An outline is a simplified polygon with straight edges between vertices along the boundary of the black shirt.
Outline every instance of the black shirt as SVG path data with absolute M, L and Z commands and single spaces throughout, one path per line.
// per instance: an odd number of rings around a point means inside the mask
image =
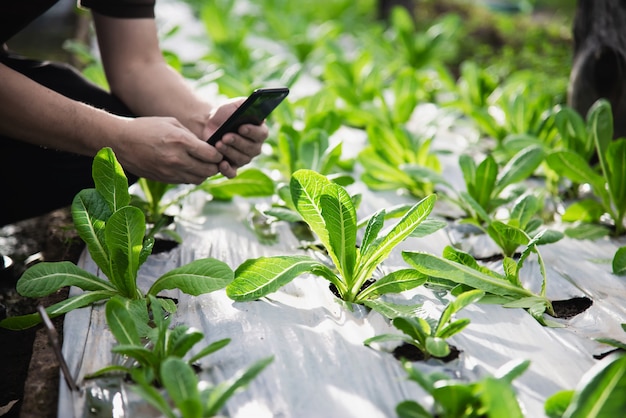
M 55 4 L 59 0 L 0 0 L 0 44 L 3 44 Z M 79 0 L 80 5 L 97 13 L 113 17 L 128 18 L 147 18 L 154 17 L 154 6 L 155 0 Z

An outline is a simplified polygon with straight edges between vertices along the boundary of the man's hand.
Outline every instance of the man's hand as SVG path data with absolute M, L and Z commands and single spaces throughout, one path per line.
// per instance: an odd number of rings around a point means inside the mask
M 215 147 L 224 158 L 219 164 L 219 171 L 226 177 L 231 178 L 236 175 L 236 169 L 249 163 L 252 159 L 260 154 L 263 143 L 268 136 L 268 129 L 264 122 L 262 125 L 258 126 L 251 124 L 242 125 L 239 129 L 237 133 L 227 133 L 216 143 Z M 204 138 L 209 138 L 212 133 L 216 131 L 221 124 L 225 122 L 230 115 L 242 104 L 245 98 L 237 98 L 229 101 L 213 110 L 208 119 L 206 128 L 204 134 Z
M 179 184 L 186 183 L 198 184 L 221 171 L 218 165 L 223 159 L 223 155 L 206 142 L 200 139 L 180 123 L 177 119 L 169 117 L 141 117 L 125 121 L 120 135 L 112 146 L 122 166 L 137 176 L 167 183 Z

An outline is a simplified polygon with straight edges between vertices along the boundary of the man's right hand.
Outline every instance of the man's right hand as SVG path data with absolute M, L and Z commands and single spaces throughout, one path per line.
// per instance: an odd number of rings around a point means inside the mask
M 117 158 L 125 169 L 140 177 L 167 183 L 180 184 L 186 183 L 199 184 L 220 171 L 218 165 L 224 157 L 215 148 L 199 138 L 181 124 L 177 119 L 169 117 L 140 117 L 124 121 L 119 136 L 112 145 Z

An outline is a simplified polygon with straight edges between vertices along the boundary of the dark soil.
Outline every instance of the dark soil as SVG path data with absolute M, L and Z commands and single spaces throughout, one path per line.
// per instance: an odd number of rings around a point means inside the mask
M 0 318 L 35 313 L 38 305 L 48 306 L 67 298 L 68 289 L 62 289 L 52 295 L 39 299 L 26 298 L 19 295 L 14 287 L 18 278 L 30 264 L 42 261 L 71 261 L 76 263 L 85 246 L 73 229 L 69 209 L 62 209 L 43 216 L 0 228 L 0 255 L 7 256 L 14 262 L 9 269 L 0 270 L 0 307 Z M 11 331 L 0 328 L 0 361 L 2 373 L 0 375 L 0 415 L 4 418 L 23 417 L 56 417 L 58 399 L 59 377 L 59 365 L 45 330 L 41 325 L 24 331 Z M 52 319 L 61 339 L 63 317 Z
M 360 292 L 364 291 L 366 289 L 374 283 L 375 283 L 375 279 L 371 278 L 367 280 L 366 280 L 364 284 L 360 287 Z M 332 282 L 329 286 L 329 289 L 333 295 L 340 299 L 341 299 L 341 296 L 337 288 Z
M 566 300 L 562 300 L 552 301 L 553 308 L 555 313 L 554 317 L 563 319 L 567 319 L 575 316 L 587 310 L 593 303 L 592 299 L 585 297 L 576 297 Z
M 605 352 L 603 352 L 599 354 L 595 354 L 594 353 L 593 358 L 597 360 L 601 360 L 610 355 L 617 352 L 624 352 L 624 350 L 620 348 L 616 348 Z
M 404 359 L 414 362 L 427 360 L 423 352 L 418 349 L 413 345 L 408 343 L 404 343 L 393 350 L 393 354 L 395 358 L 399 360 Z M 442 361 L 447 363 L 452 361 L 458 358 L 461 352 L 456 346 L 450 345 L 450 352 L 447 356 L 443 357 L 431 357 Z
M 151 254 L 156 254 L 161 253 L 168 252 L 178 247 L 179 243 L 175 241 L 166 239 L 155 239 L 154 245 Z

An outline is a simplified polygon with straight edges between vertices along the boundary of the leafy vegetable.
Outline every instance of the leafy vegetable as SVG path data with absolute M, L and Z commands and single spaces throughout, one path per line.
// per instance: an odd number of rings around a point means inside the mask
M 548 91 L 531 89 L 536 74 L 526 71 L 520 71 L 504 80 L 497 79 L 488 69 L 479 67 L 475 62 L 467 61 L 461 67 L 461 73 L 456 86 L 450 86 L 454 96 L 453 100 L 447 101 L 446 105 L 458 108 L 472 120 L 483 134 L 496 140 L 499 147 L 511 136 L 523 136 L 535 138 L 540 142 L 546 142 L 555 134 L 551 124 L 552 106 L 556 104 L 554 96 Z
M 488 222 L 487 233 L 502 250 L 505 257 L 512 257 L 520 246 L 528 246 L 532 239 L 540 234 L 540 238 L 534 241 L 536 245 L 541 245 L 555 242 L 563 238 L 563 233 L 554 230 L 540 229 L 542 225 L 542 220 L 535 216 L 541 209 L 540 203 L 536 196 L 529 194 L 522 196 L 515 201 L 511 209 L 509 218 L 506 222 L 498 220 L 492 220 Z
M 446 339 L 462 331 L 471 322 L 467 318 L 452 320 L 452 316 L 460 310 L 481 299 L 485 292 L 479 290 L 473 290 L 458 295 L 455 300 L 449 303 L 442 312 L 440 318 L 435 322 L 430 318 L 399 316 L 392 319 L 392 324 L 405 335 L 391 334 L 384 334 L 369 338 L 363 342 L 369 346 L 373 343 L 377 343 L 389 341 L 403 341 L 414 346 L 423 354 L 425 359 L 432 357 L 442 358 L 450 355 L 450 348 Z
M 500 207 L 516 198 L 516 194 L 504 195 L 506 189 L 521 182 L 532 175 L 544 158 L 544 150 L 538 146 L 530 146 L 519 151 L 504 167 L 500 168 L 492 155 L 487 155 L 483 161 L 477 165 L 469 155 L 462 155 L 459 159 L 459 164 L 461 168 L 467 191 L 460 192 L 460 205 L 465 210 L 468 217 L 476 224 L 489 223 L 491 215 Z
M 332 262 L 332 268 L 309 256 L 286 256 L 264 257 L 247 260 L 235 270 L 235 279 L 227 288 L 227 294 L 236 301 L 248 301 L 257 299 L 275 291 L 301 274 L 310 273 L 321 275 L 335 286 L 340 297 L 346 302 L 361 303 L 385 293 L 400 292 L 421 285 L 425 278 L 414 270 L 399 270 L 382 277 L 365 290 L 363 286 L 380 263 L 390 254 L 394 247 L 404 240 L 427 218 L 434 206 L 435 196 L 431 195 L 410 208 L 395 225 L 382 232 L 386 210 L 380 210 L 369 219 L 361 245 L 357 248 L 357 226 L 356 213 L 352 200 L 345 189 L 318 173 L 308 170 L 299 170 L 293 174 L 290 185 L 293 205 L 321 242 Z
M 174 357 L 169 357 L 161 364 L 161 374 L 164 380 L 163 384 L 171 401 L 183 418 L 190 417 L 216 417 L 230 398 L 243 389 L 253 380 L 273 361 L 273 356 L 259 360 L 226 381 L 213 385 L 209 382 L 200 380 L 190 365 L 181 359 Z M 139 393 L 167 417 L 173 417 L 177 416 L 164 395 L 150 386 L 143 384 L 132 388 Z
M 132 361 L 125 364 L 107 366 L 87 377 L 93 378 L 105 375 L 122 373 L 131 377 L 135 384 L 132 388 L 168 417 L 176 417 L 175 411 L 169 406 L 168 398 L 177 407 L 182 417 L 211 417 L 217 414 L 231 396 L 244 387 L 252 380 L 273 360 L 271 357 L 258 361 L 238 376 L 214 386 L 199 380 L 192 366 L 202 358 L 219 350 L 229 344 L 230 339 L 219 340 L 210 344 L 192 356 L 188 356 L 194 346 L 205 337 L 201 332 L 185 325 L 170 327 L 171 317 L 164 318 L 159 299 L 149 296 L 155 327 L 150 327 L 146 309 L 145 300 L 134 301 L 116 296 L 108 301 L 106 307 L 107 323 L 119 344 L 111 350 Z M 148 345 L 141 338 L 144 330 L 147 330 Z M 166 395 L 157 390 L 156 387 L 165 387 Z
M 151 252 L 154 239 L 145 236 L 145 219 L 141 210 L 130 205 L 127 179 L 111 148 L 104 148 L 96 156 L 93 163 L 93 175 L 96 188 L 82 190 L 75 197 L 72 206 L 74 223 L 79 235 L 85 242 L 90 255 L 108 280 L 100 278 L 68 262 L 44 262 L 31 266 L 18 280 L 17 291 L 25 297 L 42 297 L 66 286 L 75 286 L 86 292 L 49 306 L 46 310 L 50 317 L 55 317 L 81 307 L 119 295 L 131 299 L 141 299 L 149 295 L 156 295 L 163 290 L 176 288 L 185 293 L 197 295 L 224 288 L 233 279 L 233 272 L 226 264 L 218 260 L 209 258 L 196 260 L 166 273 L 155 281 L 145 295 L 136 285 L 138 271 Z M 3 319 L 0 326 L 11 329 L 24 329 L 40 323 L 40 316 L 36 313 Z
M 409 379 L 420 385 L 430 396 L 434 404 L 431 411 L 415 401 L 404 401 L 397 405 L 396 412 L 400 418 L 420 417 L 433 418 L 484 417 L 482 416 L 521 418 L 524 417 L 511 382 L 526 370 L 529 365 L 529 361 L 523 361 L 513 361 L 505 365 L 493 376 L 488 376 L 476 382 L 467 383 L 456 379 L 452 379 L 443 373 L 437 372 L 430 374 L 423 374 L 408 362 L 404 361 L 404 367 Z
M 614 355 L 606 358 L 589 370 L 583 377 L 575 390 L 558 392 L 547 399 L 545 406 L 546 414 L 551 418 L 596 417 L 614 417 L 622 415 L 626 408 L 626 398 L 624 394 L 626 390 L 626 355 Z
M 547 158 L 547 163 L 554 171 L 578 184 L 589 184 L 596 198 L 583 200 L 588 218 L 584 220 L 596 223 L 600 223 L 600 217 L 606 213 L 613 221 L 615 230 L 614 235 L 619 236 L 625 232 L 624 218 L 626 214 L 626 138 L 612 140 L 613 132 L 613 121 L 610 102 L 600 98 L 591 108 L 588 116 L 591 127 L 591 133 L 595 146 L 595 150 L 599 160 L 600 172 L 599 174 L 584 158 L 575 152 L 566 150 L 553 152 Z M 563 218 L 571 220 L 573 217 L 566 211 Z M 576 205 L 573 210 L 580 210 Z
M 147 300 L 134 301 L 117 296 L 110 299 L 106 305 L 106 317 L 108 326 L 119 344 L 113 347 L 111 351 L 134 360 L 127 365 L 114 365 L 108 366 L 94 373 L 89 377 L 95 377 L 112 373 L 122 373 L 131 375 L 140 381 L 159 386 L 164 382 L 161 373 L 161 365 L 169 357 L 184 358 L 195 345 L 203 339 L 203 335 L 200 331 L 190 328 L 186 325 L 179 325 L 170 329 L 171 317 L 165 317 L 162 308 L 161 302 L 153 296 L 149 296 Z M 188 359 L 188 365 L 222 348 L 229 343 L 229 338 L 215 342 Z M 148 300 L 155 326 L 151 328 L 147 309 Z M 147 337 L 149 344 L 145 343 L 141 337 Z
M 372 190 L 405 190 L 413 196 L 421 198 L 433 193 L 441 167 L 437 156 L 430 150 L 432 138 L 422 138 L 411 133 L 404 128 L 391 125 L 379 124 L 370 124 L 367 129 L 368 139 L 368 145 L 359 153 L 358 160 L 365 169 L 360 179 Z M 426 176 L 422 175 L 424 171 L 428 172 Z
M 537 244 L 542 238 L 541 232 L 530 241 L 517 262 L 509 257 L 505 257 L 503 261 L 504 274 L 500 274 L 479 265 L 471 255 L 449 246 L 444 249 L 443 258 L 431 254 L 405 251 L 402 253 L 405 260 L 422 274 L 427 275 L 429 282 L 453 289 L 459 285 L 459 289 L 479 289 L 485 292 L 491 303 L 499 303 L 506 307 L 526 309 L 535 319 L 543 325 L 557 327 L 561 325 L 544 317 L 544 313 L 554 316 L 552 304 L 546 296 L 546 287 L 547 279 L 543 260 L 537 249 Z M 540 293 L 536 294 L 524 288 L 519 277 L 520 272 L 526 259 L 531 253 L 535 253 L 538 258 L 539 264 L 543 278 Z

